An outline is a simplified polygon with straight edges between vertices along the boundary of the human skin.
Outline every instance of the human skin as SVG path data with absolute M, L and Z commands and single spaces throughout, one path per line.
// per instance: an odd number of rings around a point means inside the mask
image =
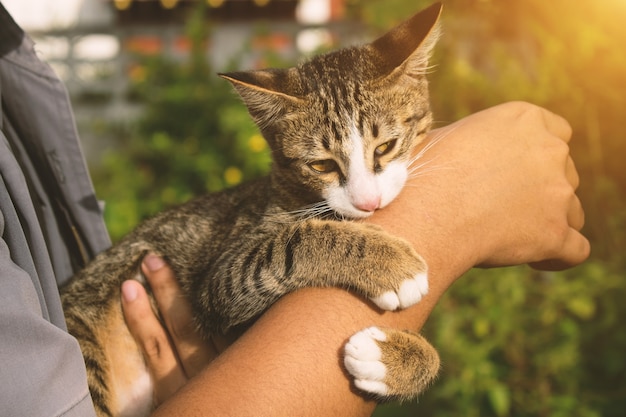
M 382 312 L 366 300 L 341 289 L 305 289 L 285 296 L 274 305 L 246 332 L 227 348 L 229 340 L 216 340 L 210 347 L 198 339 L 191 329 L 191 311 L 181 297 L 171 272 L 158 258 L 150 257 L 143 263 L 166 323 L 166 331 L 151 313 L 145 292 L 136 282 L 125 282 L 123 288 L 123 305 L 129 328 L 144 349 L 148 363 L 157 381 L 157 401 L 161 403 L 154 416 L 318 416 L 322 415 L 369 416 L 377 404 L 359 394 L 352 385 L 342 366 L 342 348 L 348 338 L 357 331 L 373 325 L 419 330 L 445 290 L 468 270 L 476 266 L 503 266 L 529 263 L 540 269 L 562 269 L 583 262 L 590 252 L 589 241 L 579 232 L 584 222 L 584 213 L 575 192 L 579 179 L 567 145 L 572 131 L 564 119 L 536 106 L 517 102 L 493 107 L 433 132 L 431 138 L 440 138 L 425 154 L 422 161 L 430 161 L 410 179 L 401 195 L 390 205 L 367 220 L 409 241 L 429 264 L 429 294 L 415 306 L 399 312 Z M 194 367 L 203 369 L 196 376 Z

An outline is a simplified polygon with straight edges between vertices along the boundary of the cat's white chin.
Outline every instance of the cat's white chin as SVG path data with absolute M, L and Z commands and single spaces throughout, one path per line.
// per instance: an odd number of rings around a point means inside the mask
M 368 211 L 356 210 L 356 209 L 349 212 L 337 212 L 339 215 L 343 217 L 348 219 L 352 219 L 356 220 L 363 219 L 370 217 L 376 211 Z
M 357 180 L 349 179 L 347 183 L 343 185 L 335 185 L 330 187 L 326 190 L 325 197 L 328 204 L 337 214 L 346 218 L 355 219 L 364 219 L 371 216 L 376 210 L 384 208 L 398 196 L 405 184 L 408 176 L 407 167 L 405 161 L 395 161 L 388 164 L 384 171 L 378 174 L 367 174 L 362 176 Z M 379 203 L 375 209 L 364 210 L 358 207 L 363 205 L 357 202 L 376 198 Z

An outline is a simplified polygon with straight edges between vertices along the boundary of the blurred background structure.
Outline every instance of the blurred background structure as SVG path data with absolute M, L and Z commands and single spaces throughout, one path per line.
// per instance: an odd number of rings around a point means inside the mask
M 38 51 L 64 81 L 76 104 L 75 109 L 82 136 L 90 162 L 97 162 L 102 152 L 100 138 L 89 126 L 96 120 L 104 123 L 134 120 L 143 106 L 138 106 L 129 95 L 133 81 L 142 76 L 142 57 L 161 56 L 180 63 L 189 58 L 192 41 L 186 27 L 189 16 L 198 6 L 198 0 L 62 0 L 51 2 L 44 0 L 4 0 L 5 4 L 15 18 L 36 42 Z M 236 63 L 241 68 L 263 67 L 268 54 L 280 56 L 287 62 L 293 62 L 303 53 L 312 52 L 320 46 L 331 42 L 327 26 L 342 17 L 343 0 L 229 0 L 209 0 L 203 8 L 207 25 L 211 25 L 209 38 L 201 51 L 216 72 L 231 68 Z M 356 32 L 347 25 L 336 25 L 333 35 L 349 42 Z
M 435 118 L 441 126 L 489 106 L 510 100 L 527 100 L 567 117 L 573 128 L 572 152 L 581 176 L 580 195 L 587 213 L 585 232 L 592 242 L 592 259 L 577 268 L 557 273 L 538 272 L 526 267 L 472 271 L 453 287 L 433 314 L 425 331 L 443 357 L 442 377 L 417 403 L 381 406 L 376 416 L 479 416 L 622 417 L 626 406 L 626 147 L 624 123 L 626 112 L 626 0 L 444 0 L 443 35 L 432 61 L 436 66 L 430 77 Z M 228 84 L 214 75 L 221 70 L 290 65 L 312 53 L 367 40 L 432 2 L 428 0 L 113 0 L 0 0 L 36 41 L 36 48 L 65 81 L 73 101 L 79 127 L 98 194 L 107 203 L 106 218 L 111 235 L 117 239 L 144 217 L 203 192 L 219 189 L 267 172 L 269 161 L 266 146 Z

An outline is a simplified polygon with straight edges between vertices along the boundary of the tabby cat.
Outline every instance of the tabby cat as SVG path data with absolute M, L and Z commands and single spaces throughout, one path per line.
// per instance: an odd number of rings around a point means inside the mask
M 69 331 L 78 339 L 88 368 L 89 388 L 99 416 L 137 416 L 149 414 L 153 407 L 152 384 L 139 349 L 126 327 L 120 304 L 120 283 L 137 276 L 142 258 L 150 251 L 162 255 L 174 271 L 192 305 L 200 334 L 205 337 L 247 327 L 281 296 L 304 286 L 340 286 L 365 296 L 383 310 L 405 308 L 419 302 L 428 289 L 425 263 L 407 242 L 385 233 L 382 229 L 347 219 L 362 219 L 390 203 L 403 188 L 416 146 L 424 140 L 432 122 L 425 76 L 428 59 L 437 37 L 437 21 L 442 7 L 437 3 L 409 19 L 372 43 L 318 56 L 296 67 L 220 74 L 234 85 L 272 150 L 273 164 L 269 176 L 213 195 L 200 197 L 149 219 L 111 248 L 99 255 L 61 291 Z M 371 327 L 354 335 L 345 346 L 345 365 L 359 390 L 382 399 L 412 397 L 421 392 L 436 375 L 440 363 L 436 351 L 419 335 L 395 330 Z

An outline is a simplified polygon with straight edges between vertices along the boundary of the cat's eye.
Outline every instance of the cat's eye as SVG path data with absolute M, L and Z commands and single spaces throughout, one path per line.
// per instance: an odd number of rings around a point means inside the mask
M 375 156 L 379 157 L 384 155 L 390 152 L 393 148 L 396 142 L 396 140 L 392 140 L 387 142 L 386 142 L 376 147 L 374 152 Z
M 328 160 L 323 160 L 315 161 L 309 164 L 309 167 L 313 170 L 318 173 L 329 173 L 334 171 L 338 168 L 336 162 L 330 159 L 326 159 Z

